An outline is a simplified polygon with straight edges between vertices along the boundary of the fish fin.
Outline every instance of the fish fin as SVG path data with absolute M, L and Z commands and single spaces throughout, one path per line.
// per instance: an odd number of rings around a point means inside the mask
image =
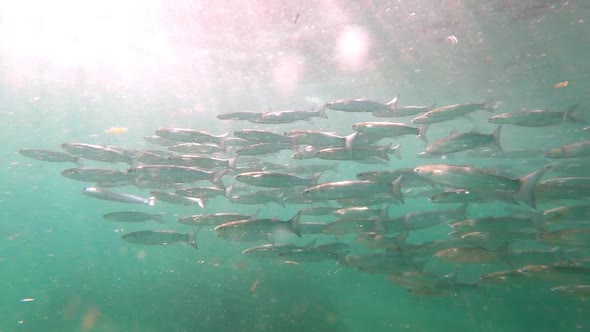
M 571 106 L 563 112 L 563 121 L 565 121 L 577 123 L 587 123 L 587 121 L 583 118 L 578 115 L 575 111 L 579 106 L 578 104 Z
M 284 197 L 284 193 L 280 193 L 280 194 L 276 196 L 272 196 L 277 198 L 277 201 L 274 201 L 282 207 L 285 208 L 286 206 Z
M 399 94 L 398 94 L 390 101 L 386 104 L 388 106 L 389 110 L 394 112 L 397 111 L 397 103 L 399 98 Z
M 469 204 L 465 203 L 463 204 L 455 210 L 457 219 L 460 220 L 466 220 L 469 215 L 467 208 Z
M 499 126 L 492 134 L 493 141 L 496 147 L 501 151 L 502 151 L 502 149 L 500 139 L 500 135 L 502 126 Z
M 318 111 L 318 115 L 317 116 L 321 118 L 328 119 L 328 117 L 325 110 L 327 109 L 325 107 L 321 107 Z
M 162 218 L 164 214 L 165 213 L 159 213 L 157 214 L 156 214 L 152 216 L 152 220 L 156 221 L 156 222 L 164 224 L 165 222 Z
M 255 219 L 258 215 L 260 213 L 261 209 L 258 209 L 254 214 L 250 215 L 250 219 Z
M 218 188 L 225 189 L 225 186 L 223 182 L 222 181 L 222 177 L 230 170 L 226 168 L 227 169 L 222 169 L 213 173 L 212 179 L 209 181 L 212 183 L 218 187 Z
M 225 188 L 224 193 L 225 197 L 229 199 L 230 198 L 232 197 L 232 193 L 235 187 L 235 183 L 232 183 L 231 185 Z
M 402 248 L 406 243 L 407 239 L 409 235 L 409 232 L 406 231 L 401 233 L 397 236 L 395 238 L 395 244 L 398 248 Z
M 310 176 L 305 179 L 307 183 L 306 185 L 310 187 L 318 185 L 317 184 L 319 179 L 322 174 L 322 172 L 319 172 Z
M 388 150 L 388 153 L 391 153 L 396 157 L 401 160 L 402 159 L 401 152 L 401 144 L 397 144 L 396 146 L 391 147 L 391 144 L 390 147 Z
M 427 124 L 418 128 L 418 133 L 417 135 L 423 142 L 428 143 L 427 137 L 426 134 L 427 130 L 429 127 L 429 125 Z
M 299 221 L 301 216 L 301 211 L 298 212 L 298 213 L 289 220 L 290 227 L 293 233 L 299 237 L 301 238 L 302 237 L 301 234 L 300 225 Z
M 378 157 L 384 160 L 389 161 L 390 161 L 390 159 L 388 155 L 388 153 L 392 145 L 392 143 L 389 144 L 381 147 L 377 149 L 378 155 Z
M 401 190 L 401 187 L 404 175 L 402 174 L 391 183 L 392 188 L 392 192 L 393 196 L 397 199 L 402 203 L 405 203 L 403 197 Z
M 534 193 L 534 189 L 537 183 L 540 179 L 551 167 L 544 167 L 525 176 L 519 179 L 520 183 L 520 186 L 518 190 L 515 194 L 516 198 L 524 202 L 531 207 L 535 209 L 536 205 Z
M 227 136 L 228 138 L 229 132 L 227 132 L 219 136 L 218 137 L 219 142 L 218 142 L 220 147 L 224 149 L 225 149 L 226 145 L 225 143 Z
M 491 113 L 495 113 L 495 108 L 496 108 L 493 100 L 491 98 L 490 100 L 484 101 L 481 105 L 481 109 Z
M 313 239 L 313 240 L 309 242 L 309 243 L 304 246 L 304 250 L 309 250 L 315 247 L 316 245 L 317 239 Z
M 188 235 L 187 243 L 193 247 L 193 248 L 198 249 L 197 236 L 201 229 L 201 227 L 200 227 L 196 230 L 192 230 Z
M 228 167 L 235 170 L 236 168 L 236 163 L 239 156 L 240 155 L 237 155 L 233 157 L 228 159 Z
M 357 136 L 358 136 L 359 132 L 356 132 L 355 130 L 355 132 L 345 137 L 345 149 L 349 151 L 352 151 L 352 147 Z
M 202 208 L 204 209 L 205 207 L 204 201 L 200 198 L 190 198 L 193 200 L 198 203 L 196 204 L 198 205 Z
M 156 198 L 152 196 L 153 197 L 149 197 L 147 200 L 147 204 L 151 206 L 154 206 L 156 201 Z

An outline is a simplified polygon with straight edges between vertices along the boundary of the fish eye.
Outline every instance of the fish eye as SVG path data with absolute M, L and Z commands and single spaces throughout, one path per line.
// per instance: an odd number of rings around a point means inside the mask
M 306 194 L 310 194 L 311 190 L 309 189 L 305 189 L 304 192 Z
M 416 173 L 420 173 L 422 171 L 421 168 L 417 167 L 415 168 L 414 169 L 415 174 Z

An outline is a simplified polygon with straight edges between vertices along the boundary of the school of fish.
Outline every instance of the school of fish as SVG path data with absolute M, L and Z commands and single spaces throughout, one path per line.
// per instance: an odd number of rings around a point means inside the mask
M 227 128 L 234 121 L 249 121 L 257 129 L 242 129 L 223 134 L 188 128 L 161 128 L 143 139 L 157 149 L 129 149 L 122 147 L 70 142 L 61 145 L 61 150 L 23 149 L 19 151 L 24 156 L 42 161 L 75 164 L 61 172 L 62 177 L 90 184 L 80 192 L 92 198 L 127 204 L 144 204 L 156 209 L 161 202 L 203 209 L 213 198 L 226 200 L 215 213 L 180 216 L 176 222 L 194 227 L 188 234 L 167 229 L 132 232 L 121 236 L 124 241 L 140 245 L 166 245 L 181 241 L 197 249 L 197 235 L 201 229 L 214 232 L 220 240 L 243 242 L 245 247 L 241 254 L 257 259 L 302 265 L 324 260 L 366 273 L 386 275 L 389 281 L 420 295 L 452 295 L 478 291 L 483 287 L 525 282 L 536 283 L 553 291 L 581 299 L 590 299 L 590 170 L 590 140 L 544 149 L 503 150 L 501 129 L 506 126 L 579 128 L 581 135 L 587 134 L 584 118 L 577 113 L 577 104 L 562 110 L 532 110 L 498 113 L 493 102 L 467 103 L 444 106 L 401 106 L 397 97 L 386 103 L 364 99 L 339 100 L 326 103 L 317 110 L 298 111 L 236 112 L 216 115 L 225 122 L 220 128 Z M 490 113 L 488 123 L 498 125 L 493 132 L 453 132 L 439 139 L 428 139 L 428 128 L 471 116 Z M 353 123 L 350 132 L 341 135 L 323 130 L 275 130 L 277 124 L 323 121 L 333 114 L 345 119 L 350 112 L 364 116 L 366 121 Z M 162 213 L 148 213 L 122 209 L 102 216 L 107 221 L 118 223 L 164 222 Z M 402 159 L 402 146 L 395 141 L 404 136 L 415 136 L 423 151 L 404 151 L 404 155 L 418 155 L 420 163 L 411 168 L 396 167 L 395 157 Z M 468 282 L 451 273 L 439 272 L 441 264 L 454 272 L 453 266 L 475 263 L 492 271 Z M 470 219 L 470 210 L 491 202 L 507 212 Z M 412 240 L 413 233 L 435 228 L 445 230 L 446 234 L 432 241 L 418 242 Z M 266 214 L 271 203 L 278 207 L 293 207 L 298 211 L 288 219 Z M 351 162 L 375 169 L 357 173 L 355 179 L 342 175 Z M 420 202 L 421 208 L 406 214 L 395 213 L 397 205 Z M 271 157 L 290 153 L 292 161 L 287 164 L 273 163 Z M 242 204 L 259 206 L 257 214 L 240 214 Z M 151 190 L 149 197 L 131 194 L 130 186 Z M 509 166 L 515 164 L 530 170 L 515 177 Z M 496 168 L 480 167 L 481 160 L 493 160 Z M 110 165 L 103 167 L 85 167 L 86 162 Z M 518 249 L 521 242 L 531 244 L 525 249 Z

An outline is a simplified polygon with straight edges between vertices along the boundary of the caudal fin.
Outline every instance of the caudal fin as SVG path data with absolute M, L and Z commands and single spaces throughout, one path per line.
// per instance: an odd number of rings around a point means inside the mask
M 321 118 L 328 119 L 328 117 L 325 111 L 325 107 L 321 107 L 318 111 L 318 115 L 317 116 Z
M 534 189 L 537 183 L 540 179 L 551 167 L 546 167 L 531 173 L 519 179 L 520 183 L 520 186 L 518 190 L 515 194 L 516 198 L 524 202 L 532 208 L 536 208 L 536 204 L 535 200 Z
M 377 149 L 378 155 L 376 156 L 386 161 L 390 161 L 389 155 L 388 154 L 390 149 L 392 145 L 392 143 L 389 144 L 381 147 Z
M 389 108 L 389 110 L 393 112 L 397 111 L 397 103 L 399 98 L 399 94 L 392 99 L 392 100 L 386 104 Z
M 155 204 L 156 198 L 152 196 L 153 197 L 149 197 L 147 200 L 147 205 L 154 206 Z
M 392 188 L 392 192 L 393 196 L 401 202 L 404 203 L 404 199 L 401 191 L 401 187 L 404 175 L 401 175 L 391 183 Z
M 191 231 L 188 235 L 188 238 L 186 242 L 193 247 L 193 248 L 198 249 L 197 236 L 201 229 L 200 227 L 196 230 Z
M 156 214 L 152 215 L 152 220 L 157 221 L 159 223 L 160 223 L 164 224 L 165 222 L 162 218 L 164 214 L 165 213 L 158 213 L 160 214 Z
M 396 157 L 401 160 L 402 159 L 401 152 L 401 144 L 397 144 L 397 145 L 392 147 L 390 146 L 389 150 L 388 148 L 388 153 L 392 154 Z
M 300 224 L 299 222 L 301 214 L 301 211 L 298 212 L 298 213 L 289 220 L 290 228 L 293 233 L 299 237 L 303 237 L 301 235 Z
M 417 135 L 423 142 L 428 143 L 428 142 L 426 134 L 427 130 L 429 126 L 428 124 L 425 125 L 418 128 L 418 133 Z
M 306 178 L 306 183 L 305 185 L 309 187 L 316 186 L 320 177 L 323 174 L 320 172 L 315 174 L 314 174 Z
M 218 188 L 225 189 L 225 185 L 222 181 L 222 177 L 230 170 L 228 169 L 222 169 L 218 171 L 217 171 L 212 174 L 212 179 L 211 177 L 210 182 L 217 186 Z
M 575 111 L 578 107 L 579 106 L 577 103 L 576 105 L 570 106 L 567 110 L 563 111 L 563 121 L 578 123 L 588 123 L 585 119 L 580 117 Z
M 502 149 L 500 139 L 500 135 L 502 126 L 499 126 L 492 134 L 493 141 L 496 147 L 501 151 L 502 151 Z
M 345 137 L 345 146 L 346 150 L 351 151 L 353 146 L 354 142 L 359 134 L 359 132 L 356 132 L 355 130 L 355 132 Z

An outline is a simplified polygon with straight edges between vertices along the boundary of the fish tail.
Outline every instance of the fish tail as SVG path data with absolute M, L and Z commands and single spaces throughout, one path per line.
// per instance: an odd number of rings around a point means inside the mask
M 404 175 L 401 175 L 391 183 L 392 188 L 392 192 L 393 196 L 401 202 L 404 203 L 403 194 L 402 196 L 401 187 Z
M 351 151 L 352 151 L 352 147 L 356 138 L 359 134 L 359 133 L 355 131 L 355 132 L 345 137 L 345 146 L 346 150 Z
M 322 172 L 319 172 L 306 178 L 306 185 L 311 187 L 312 186 L 316 186 L 320 177 L 322 174 Z
M 196 202 L 198 206 L 204 209 L 205 208 L 205 204 L 203 199 L 199 198 L 191 198 Z
M 152 196 L 153 197 L 149 197 L 147 200 L 147 204 L 151 206 L 154 206 L 156 201 L 156 198 Z
M 323 106 L 318 110 L 318 114 L 317 116 L 321 118 L 328 119 L 328 117 L 325 110 L 327 109 L 325 108 L 327 107 Z
M 378 155 L 378 157 L 384 160 L 389 161 L 390 161 L 390 159 L 388 155 L 388 153 L 392 145 L 392 143 L 389 144 L 381 147 L 377 149 Z
M 578 104 L 571 106 L 563 112 L 563 121 L 578 123 L 587 123 L 585 119 L 580 117 L 575 111 L 579 106 Z
M 397 111 L 397 103 L 399 98 L 399 94 L 398 94 L 390 101 L 386 104 L 389 108 L 389 110 L 393 112 Z
M 418 128 L 418 132 L 417 136 L 423 141 L 426 143 L 428 143 L 428 142 L 426 134 L 427 130 L 429 127 L 429 125 L 427 124 Z
M 493 141 L 494 143 L 501 152 L 502 150 L 500 139 L 500 135 L 502 126 L 499 126 L 492 134 Z
M 286 206 L 284 197 L 284 193 L 282 193 L 277 196 L 276 195 L 276 200 L 273 202 L 275 202 L 281 206 L 281 207 L 285 208 Z
M 495 113 L 495 107 L 494 102 L 491 98 L 490 100 L 484 101 L 481 105 L 481 109 L 482 109 L 486 111 L 491 113 Z
M 233 157 L 228 159 L 228 167 L 231 169 L 236 169 L 236 165 L 239 155 L 237 155 Z
M 304 246 L 304 250 L 309 250 L 315 247 L 316 245 L 317 239 L 313 239 L 313 240 L 309 242 L 309 243 Z
M 157 223 L 161 223 L 164 224 L 165 222 L 162 218 L 164 214 L 165 213 L 159 213 L 152 216 L 152 218 L 153 220 L 159 222 Z
M 227 136 L 228 138 L 229 132 L 227 132 L 219 136 L 217 136 L 218 143 L 221 148 L 225 148 L 226 147 L 225 143 Z
M 454 211 L 456 212 L 455 217 L 459 220 L 466 220 L 469 215 L 467 208 L 469 204 L 465 203 L 463 204 Z
M 401 160 L 402 159 L 401 152 L 401 144 L 397 144 L 396 146 L 391 147 L 388 149 L 388 153 L 391 153 L 396 157 Z
M 201 229 L 201 227 L 200 227 L 196 230 L 194 230 L 188 233 L 187 243 L 193 247 L 193 248 L 198 249 L 197 236 Z
M 299 219 L 300 221 L 301 211 L 298 212 L 298 213 L 289 220 L 290 227 L 292 232 L 296 235 L 301 238 L 301 233 Z
M 531 173 L 519 179 L 520 183 L 520 186 L 518 190 L 515 194 L 516 198 L 524 202 L 532 208 L 536 208 L 536 205 L 534 193 L 534 189 L 537 183 L 540 179 L 551 167 L 545 167 L 541 169 Z
M 232 197 L 232 193 L 234 189 L 235 185 L 235 183 L 232 183 L 231 185 L 225 188 L 224 193 L 225 197 L 229 199 Z
M 230 170 L 228 169 L 221 169 L 221 170 L 214 172 L 212 176 L 212 179 L 210 179 L 210 182 L 217 186 L 218 188 L 225 189 L 225 186 L 223 182 L 222 181 L 222 177 Z

